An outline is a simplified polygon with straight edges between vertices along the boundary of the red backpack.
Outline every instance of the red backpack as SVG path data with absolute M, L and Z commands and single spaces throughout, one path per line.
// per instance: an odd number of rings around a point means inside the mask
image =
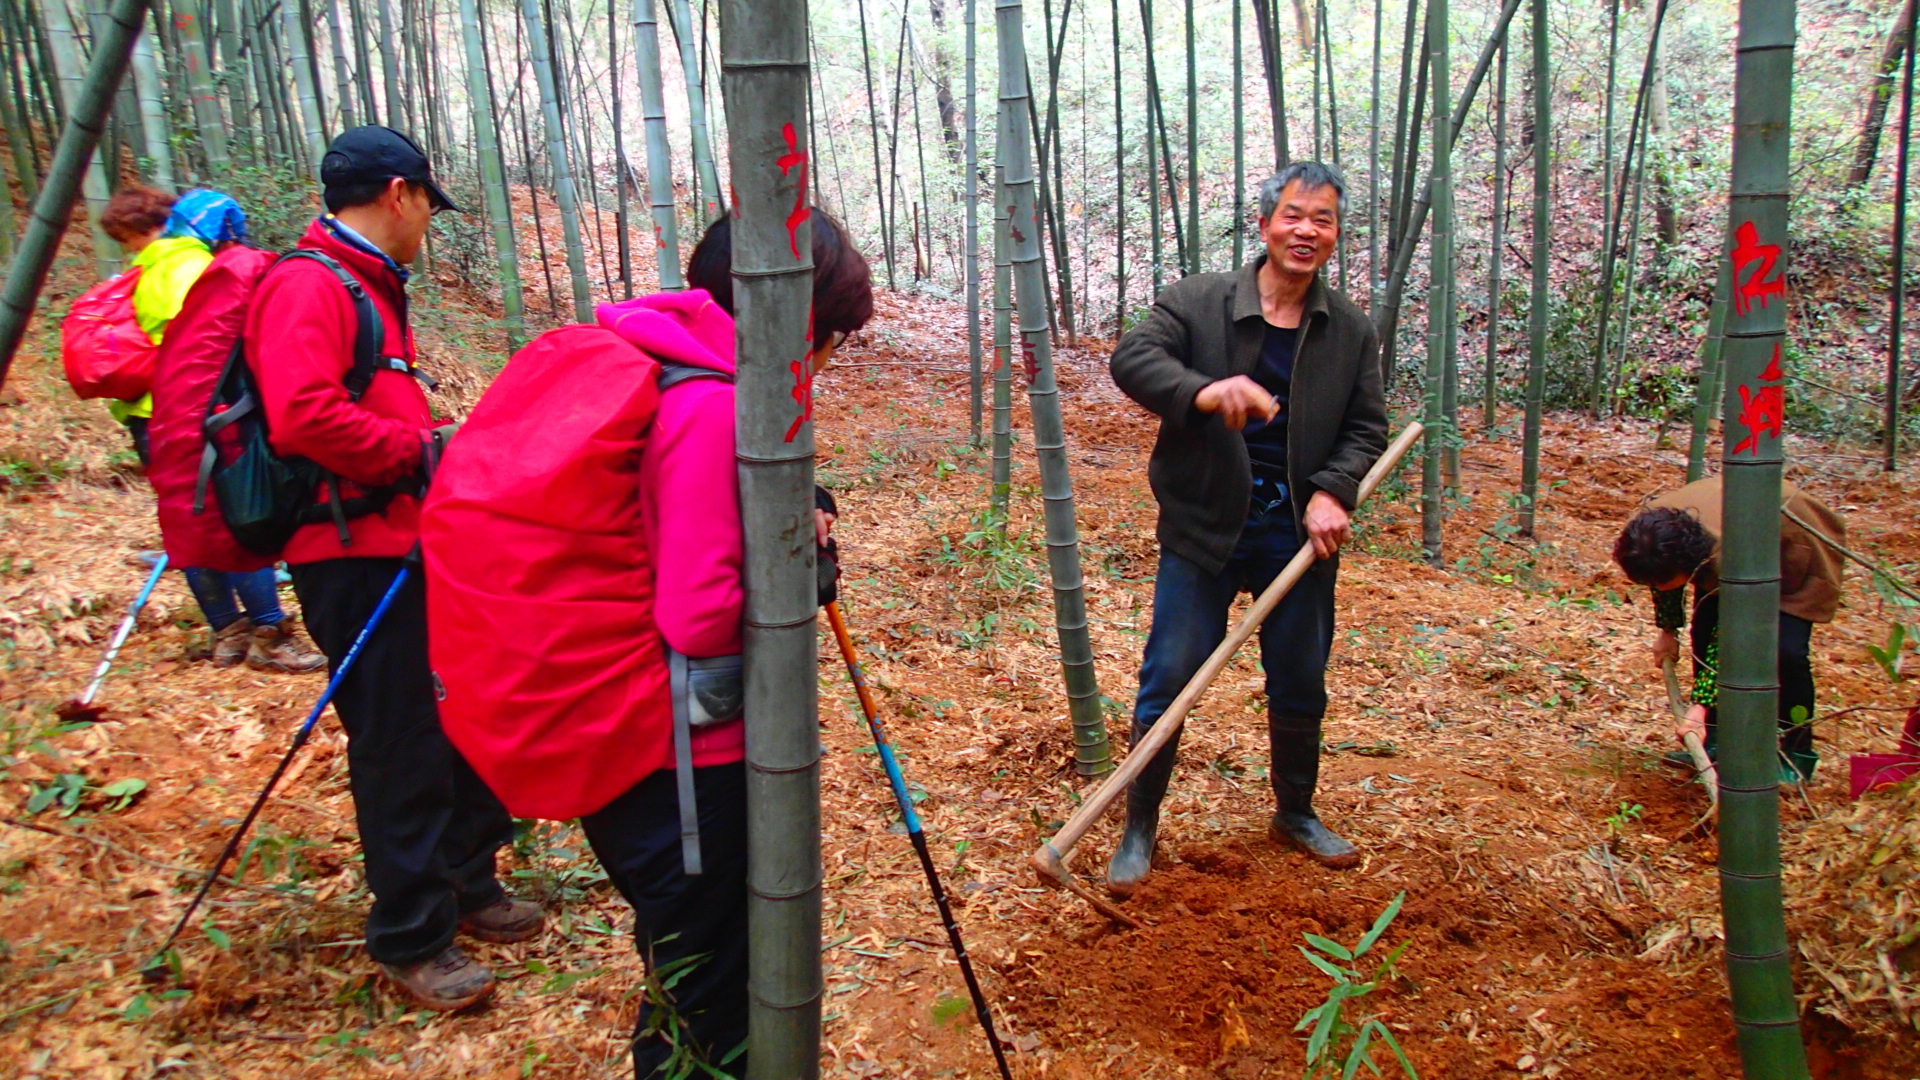
M 674 763 L 669 669 L 653 614 L 652 556 L 642 527 L 638 469 L 660 392 L 660 365 L 609 329 L 574 324 L 544 333 L 514 356 L 480 399 L 441 461 L 421 513 L 431 661 L 441 692 L 439 712 L 447 736 L 513 815 L 564 820 L 600 809 L 649 773 Z
M 151 460 L 147 475 L 158 496 L 158 513 L 166 554 L 174 565 L 239 573 L 271 566 L 294 529 L 307 522 L 333 520 L 344 530 L 346 518 L 379 511 L 385 502 L 355 499 L 315 505 L 315 487 L 328 476 L 305 458 L 282 459 L 271 450 L 262 405 L 243 355 L 242 334 L 257 284 L 271 267 L 288 258 L 310 258 L 331 268 L 355 302 L 358 321 L 354 363 L 345 380 L 351 397 L 357 399 L 370 382 L 377 363 L 382 333 L 377 314 L 362 288 L 329 257 L 307 248 L 282 255 L 236 245 L 216 255 L 185 297 L 164 338 L 154 370 L 153 413 L 149 429 Z
M 75 300 L 61 326 L 63 367 L 71 389 L 82 399 L 105 398 L 132 401 L 143 397 L 152 387 L 158 348 L 138 324 L 132 298 L 141 277 L 141 269 L 136 267 L 97 284 Z

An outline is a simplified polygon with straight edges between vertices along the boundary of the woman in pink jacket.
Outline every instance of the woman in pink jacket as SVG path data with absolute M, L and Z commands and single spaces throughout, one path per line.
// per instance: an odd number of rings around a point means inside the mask
M 599 306 L 594 324 L 552 329 L 515 354 L 448 447 L 422 514 L 431 660 L 441 687 L 440 720 L 450 739 L 515 816 L 579 820 L 610 880 L 636 910 L 635 939 L 650 975 L 633 1043 L 637 1076 L 690 1075 L 697 1063 L 743 1076 L 747 1013 L 745 764 L 738 667 L 743 645 L 743 539 L 734 440 L 734 326 L 729 222 L 712 225 L 689 259 L 688 290 Z M 871 271 L 838 222 L 813 210 L 813 374 L 873 315 Z M 833 504 L 817 495 L 816 538 L 827 551 Z
M 746 811 L 743 723 L 739 719 L 694 731 L 692 747 L 703 873 L 686 875 L 672 768 L 659 770 L 581 823 L 598 858 L 636 912 L 635 938 L 652 976 L 634 1038 L 636 1076 L 651 1077 L 675 1055 L 696 1056 L 734 1076 L 746 1075 L 747 964 L 746 935 Z M 734 444 L 734 387 L 730 379 L 691 378 L 662 395 L 640 470 L 642 512 L 655 565 L 655 619 L 667 647 L 691 659 L 734 657 L 742 651 L 743 545 Z M 729 223 L 724 216 L 710 228 L 688 260 L 688 291 L 599 306 L 598 321 L 656 357 L 732 375 L 734 337 Z M 870 270 L 838 222 L 816 207 L 812 214 L 814 374 L 823 369 L 842 340 L 869 321 L 873 309 Z M 833 510 L 830 497 L 817 491 L 816 538 L 825 548 Z M 668 1009 L 655 993 L 663 980 L 676 973 Z

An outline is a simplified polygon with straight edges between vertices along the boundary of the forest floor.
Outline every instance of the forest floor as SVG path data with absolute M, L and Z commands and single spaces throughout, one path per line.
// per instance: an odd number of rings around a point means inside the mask
M 1146 926 L 1120 930 L 1071 895 L 1039 887 L 1026 859 L 1090 787 L 1073 775 L 1026 411 L 1016 387 L 1013 514 L 1004 545 L 982 535 L 989 454 L 968 446 L 965 326 L 956 304 L 886 293 L 877 317 L 816 386 L 820 477 L 840 495 L 844 605 L 1019 1077 L 1144 1079 L 1297 1075 L 1304 1053 L 1293 1026 L 1330 985 L 1297 951 L 1305 932 L 1353 943 L 1397 893 L 1407 898 L 1384 942 L 1407 945 L 1396 978 L 1355 1007 L 1383 1019 L 1423 1077 L 1715 1078 L 1739 1074 L 1723 974 L 1713 836 L 1695 831 L 1706 795 L 1657 761 L 1672 739 L 1657 673 L 1649 666 L 1650 609 L 1607 562 L 1610 538 L 1641 499 L 1682 482 L 1685 454 L 1645 424 L 1556 417 L 1546 427 L 1539 545 L 1513 535 L 1519 420 L 1467 433 L 1445 570 L 1418 560 L 1417 474 L 1403 472 L 1365 512 L 1341 573 L 1320 811 L 1366 854 L 1360 869 L 1331 872 L 1272 845 L 1258 658 L 1248 649 L 1218 681 L 1189 722 L 1161 836 L 1159 868 L 1125 908 Z M 179 980 L 149 987 L 136 972 L 279 757 L 324 680 L 212 668 L 185 656 L 206 632 L 180 580 L 166 576 L 121 657 L 98 723 L 62 725 L 54 707 L 81 687 L 145 574 L 132 555 L 159 546 L 150 496 L 104 409 L 70 399 L 42 323 L 0 409 L 0 1034 L 0 1059 L 19 1077 L 615 1077 L 630 1074 L 625 1049 L 640 974 L 626 912 L 568 824 L 530 827 L 501 862 L 519 890 L 549 902 L 550 929 L 525 945 L 474 947 L 506 980 L 488 1007 L 460 1016 L 410 1012 L 377 979 L 358 939 L 365 904 L 341 733 L 326 722 L 269 804 L 234 886 L 219 887 L 181 947 Z M 1914 896 L 1912 853 L 1877 854 L 1886 820 L 1911 818 L 1912 791 L 1847 801 L 1845 755 L 1887 749 L 1908 696 L 1868 656 L 1890 619 L 1862 574 L 1850 570 L 1846 607 L 1814 636 L 1823 765 L 1815 782 L 1782 800 L 1788 915 L 1817 1077 L 1895 1080 L 1920 1076 L 1912 948 L 1893 953 L 1884 987 L 1843 964 L 1868 896 Z M 830 638 L 820 649 L 825 865 L 826 1075 L 837 1077 L 987 1077 L 994 1071 Z M 1110 700 L 1129 704 L 1151 610 L 1154 505 L 1144 474 L 1154 424 L 1106 379 L 1102 343 L 1057 352 L 1098 676 Z M 1897 566 L 1920 564 L 1920 493 L 1880 479 L 1870 450 L 1790 442 L 1791 477 L 1846 514 L 1851 544 Z M 75 812 L 26 812 L 28 798 L 63 773 L 86 780 Z M 1095 879 L 1118 831 L 1117 817 L 1091 833 L 1075 865 Z M 429 334 L 424 352 L 445 371 L 484 351 Z M 1863 861 L 1845 903 L 1832 893 L 1836 852 Z M 468 368 L 441 407 L 470 403 L 485 374 Z M 100 790 L 128 778 L 146 782 L 129 801 Z M 1108 726 L 1122 749 L 1127 708 L 1111 705 Z

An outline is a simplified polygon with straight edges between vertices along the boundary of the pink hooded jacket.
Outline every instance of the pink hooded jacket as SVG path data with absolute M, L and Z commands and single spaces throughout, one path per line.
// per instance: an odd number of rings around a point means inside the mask
M 595 321 L 655 359 L 725 373 L 730 379 L 691 379 L 663 394 L 647 439 L 640 470 L 641 508 L 655 575 L 654 618 L 668 646 L 690 657 L 701 658 L 741 653 L 743 646 L 743 541 L 734 446 L 735 321 L 701 289 L 597 305 Z M 694 733 L 694 761 L 701 766 L 739 761 L 744 755 L 743 724 L 734 723 Z

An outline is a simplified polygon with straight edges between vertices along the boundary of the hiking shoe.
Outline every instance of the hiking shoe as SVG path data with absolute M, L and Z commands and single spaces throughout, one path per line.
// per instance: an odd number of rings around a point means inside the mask
M 255 670 L 300 673 L 315 671 L 325 666 L 327 661 L 325 656 L 305 643 L 291 624 L 291 620 L 284 619 L 277 623 L 253 627 L 246 649 L 245 659 L 249 667 Z
M 533 901 L 515 899 L 504 895 L 488 905 L 461 914 L 459 920 L 460 929 L 476 939 L 490 943 L 505 944 L 528 940 L 538 935 L 544 927 L 544 910 Z
M 223 668 L 236 666 L 249 658 L 251 636 L 254 629 L 249 619 L 242 617 L 223 628 L 213 631 L 210 657 L 214 667 Z
M 1331 831 L 1314 815 L 1282 812 L 1274 815 L 1270 822 L 1270 836 L 1283 846 L 1292 846 L 1301 850 L 1314 860 L 1330 868 L 1343 869 L 1357 866 L 1361 858 L 1353 845 Z
M 469 956 L 457 946 L 450 945 L 435 957 L 412 964 L 398 965 L 381 963 L 381 968 L 388 978 L 418 1006 L 435 1011 L 456 1011 L 470 1007 L 486 999 L 495 988 L 495 976 L 491 970 Z

